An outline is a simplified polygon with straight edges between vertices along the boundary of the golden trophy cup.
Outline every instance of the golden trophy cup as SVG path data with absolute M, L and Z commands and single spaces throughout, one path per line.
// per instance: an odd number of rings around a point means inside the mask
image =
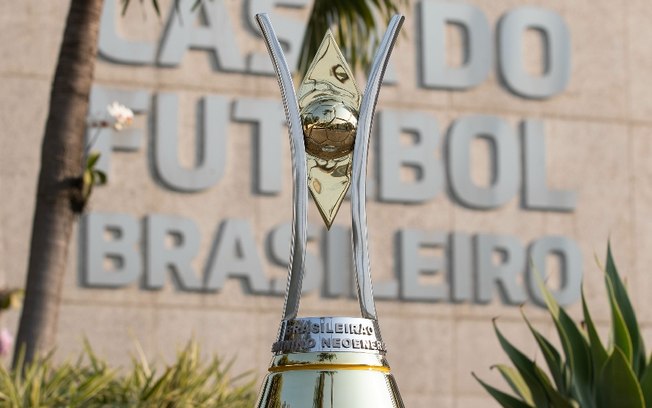
M 364 93 L 359 92 L 352 72 L 329 31 L 326 35 L 304 79 L 296 92 L 282 49 L 267 15 L 258 13 L 256 19 L 261 29 L 277 75 L 289 128 L 293 167 L 293 229 L 285 304 L 277 340 L 272 347 L 273 357 L 256 406 L 260 408 L 391 408 L 405 407 L 385 356 L 386 349 L 380 333 L 373 295 L 369 261 L 365 203 L 366 197 L 366 170 L 369 140 L 376 102 L 387 63 L 404 18 L 399 15 L 393 17 L 376 54 Z M 312 196 L 326 225 L 330 227 L 350 186 L 351 194 L 353 256 L 358 297 L 362 317 L 298 317 L 298 313 L 306 251 L 308 190 Z

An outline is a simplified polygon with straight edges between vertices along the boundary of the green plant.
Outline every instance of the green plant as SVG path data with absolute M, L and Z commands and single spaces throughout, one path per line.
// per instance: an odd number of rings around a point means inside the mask
M 347 61 L 354 71 L 358 69 L 367 70 L 378 47 L 387 24 L 395 13 L 399 13 L 401 7 L 409 6 L 409 0 L 317 0 L 313 4 L 300 53 L 298 71 L 302 76 L 306 74 L 312 60 L 318 49 L 327 30 L 333 28 L 340 48 Z
M 83 206 L 89 200 L 94 186 L 99 185 L 104 185 L 107 181 L 107 175 L 96 167 L 98 161 L 100 157 L 100 153 L 96 152 L 91 152 L 88 157 L 82 174 L 82 193 Z
M 17 309 L 21 307 L 24 295 L 24 290 L 20 289 L 2 289 L 0 292 L 0 313 L 13 308 Z
M 523 316 L 546 362 L 550 377 L 531 359 L 511 344 L 502 334 L 494 321 L 495 331 L 502 348 L 514 366 L 500 365 L 495 366 L 514 392 L 514 396 L 495 388 L 473 375 L 498 403 L 507 408 L 547 407 L 562 408 L 571 407 L 594 408 L 652 408 L 652 356 L 646 358 L 644 343 L 635 313 L 628 296 L 627 291 L 619 275 L 609 246 L 605 271 L 605 281 L 611 313 L 610 343 L 606 348 L 599 337 L 582 292 L 582 302 L 584 322 L 579 327 L 556 301 L 539 277 L 539 286 L 544 294 L 546 305 L 554 322 L 562 347 L 562 354 Z
M 301 77 L 305 75 L 318 49 L 327 30 L 334 29 L 338 44 L 346 59 L 354 71 L 358 69 L 367 70 L 380 41 L 386 25 L 395 13 L 400 13 L 400 8 L 409 6 L 409 0 L 315 0 L 313 2 L 301 49 L 297 70 Z M 191 2 L 193 10 L 205 3 L 213 0 L 195 0 Z M 157 15 L 161 15 L 159 0 L 151 0 L 152 4 Z M 131 0 L 121 0 L 122 6 L 122 15 L 126 13 Z M 180 6 L 180 0 L 173 0 L 177 12 Z
M 16 408 L 23 407 L 165 407 L 197 407 L 250 408 L 255 403 L 256 393 L 254 388 L 255 380 L 250 373 L 231 378 L 229 374 L 232 364 L 225 364 L 217 357 L 207 360 L 200 355 L 199 348 L 195 342 L 190 342 L 178 354 L 176 360 L 158 373 L 156 367 L 151 367 L 141 352 L 139 358 L 134 358 L 131 370 L 124 372 L 110 368 L 107 362 L 96 355 L 87 342 L 84 351 L 76 361 L 54 364 L 51 354 L 25 365 L 23 357 L 19 357 L 15 370 L 10 371 L 0 366 L 0 406 Z

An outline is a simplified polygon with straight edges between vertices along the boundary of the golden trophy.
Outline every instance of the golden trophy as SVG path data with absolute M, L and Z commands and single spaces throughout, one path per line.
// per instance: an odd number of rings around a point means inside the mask
M 405 407 L 385 356 L 386 350 L 380 333 L 373 296 L 369 261 L 365 203 L 366 191 L 365 183 L 368 148 L 375 106 L 388 59 L 404 18 L 399 15 L 393 17 L 376 54 L 364 93 L 359 92 L 352 72 L 329 31 L 326 35 L 297 93 L 282 50 L 267 14 L 257 14 L 256 19 L 261 29 L 277 75 L 289 128 L 293 165 L 293 228 L 285 306 L 277 340 L 272 347 L 273 358 L 256 406 L 260 408 L 391 408 Z M 362 317 L 297 317 L 299 305 L 306 252 L 308 190 L 312 196 L 326 225 L 330 227 L 350 186 L 351 187 L 352 237 L 356 284 Z

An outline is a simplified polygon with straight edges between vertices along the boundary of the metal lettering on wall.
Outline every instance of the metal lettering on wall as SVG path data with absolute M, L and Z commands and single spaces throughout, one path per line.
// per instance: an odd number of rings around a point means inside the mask
M 574 211 L 577 206 L 577 193 L 551 188 L 547 182 L 545 128 L 541 119 L 523 118 L 517 126 L 498 116 L 470 114 L 456 118 L 444 131 L 435 112 L 380 109 L 377 121 L 377 145 L 374 198 L 377 202 L 423 204 L 446 195 L 453 203 L 480 211 L 491 211 L 517 199 L 523 211 Z M 243 219 L 218 219 L 210 252 L 199 269 L 195 267 L 203 236 L 192 219 L 166 214 L 148 214 L 140 220 L 128 214 L 91 212 L 83 218 L 81 280 L 88 287 L 119 287 L 138 284 L 155 291 L 172 281 L 180 291 L 219 292 L 227 279 L 241 279 L 248 293 L 267 295 L 283 294 L 285 281 L 267 275 L 266 266 L 286 264 L 290 229 L 287 223 L 266 232 L 266 242 L 256 241 L 251 223 Z M 446 89 L 460 92 L 482 85 L 495 65 L 506 90 L 519 97 L 539 99 L 558 95 L 568 86 L 570 71 L 570 32 L 563 19 L 555 11 L 529 6 L 507 10 L 496 25 L 495 36 L 484 12 L 476 5 L 424 0 L 415 5 L 418 32 L 413 33 L 419 69 L 418 86 L 425 89 Z M 395 233 L 396 269 L 393 278 L 375 283 L 376 298 L 426 302 L 446 301 L 486 303 L 498 298 L 508 304 L 543 301 L 532 275 L 545 269 L 551 257 L 559 259 L 559 281 L 554 293 L 564 305 L 578 300 L 582 269 L 580 246 L 571 238 L 553 235 L 543 236 L 526 243 L 515 236 L 490 233 L 401 229 Z M 188 194 L 209 189 L 218 190 L 227 164 L 228 126 L 230 122 L 252 125 L 256 167 L 251 169 L 251 186 L 245 190 L 261 195 L 277 195 L 283 190 L 282 169 L 284 122 L 282 105 L 274 99 L 204 95 L 196 100 L 196 164 L 186 167 L 178 162 L 179 95 L 169 91 L 112 89 L 96 85 L 91 96 L 91 111 L 99 111 L 112 100 L 119 100 L 139 114 L 149 115 L 152 129 L 133 129 L 118 134 L 107 129 L 92 148 L 102 153 L 97 167 L 111 174 L 111 157 L 114 151 L 128 152 L 151 147 L 149 170 L 162 187 Z M 236 33 L 224 1 L 204 2 L 199 10 L 191 12 L 193 0 L 179 6 L 185 21 L 193 21 L 202 12 L 202 24 L 180 24 L 171 11 L 158 44 L 122 37 L 119 33 L 117 0 L 106 0 L 102 19 L 99 48 L 104 63 L 157 66 L 182 69 L 187 52 L 208 52 L 213 56 L 215 70 L 261 75 L 274 74 L 268 58 L 263 52 L 244 55 L 236 44 L 238 35 L 259 35 L 248 16 L 249 32 Z M 320 290 L 326 297 L 351 297 L 352 265 L 337 260 L 348 259 L 350 232 L 335 224 L 330 231 L 312 225 L 308 235 L 317 250 L 307 255 L 304 291 Z M 282 7 L 307 8 L 308 0 L 251 0 L 244 9 L 250 15 L 267 9 L 277 24 L 291 64 L 296 62 L 305 23 L 283 16 Z M 524 69 L 522 38 L 526 30 L 534 30 L 542 36 L 544 48 L 541 74 L 537 77 Z M 472 176 L 471 149 L 479 138 L 489 143 L 490 182 L 479 185 Z M 451 24 L 465 33 L 462 46 L 465 57 L 460 66 L 446 66 L 446 27 Z M 407 169 L 415 176 L 406 180 L 400 174 Z M 413 135 L 409 144 L 404 143 L 404 134 Z

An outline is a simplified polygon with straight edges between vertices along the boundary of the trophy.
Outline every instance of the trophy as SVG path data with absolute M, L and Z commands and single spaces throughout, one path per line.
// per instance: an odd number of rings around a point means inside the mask
M 365 182 L 369 140 L 376 102 L 387 63 L 404 18 L 398 14 L 392 18 L 375 57 L 364 93 L 359 92 L 352 73 L 329 30 L 326 34 L 297 92 L 280 45 L 267 14 L 257 14 L 256 19 L 259 24 L 276 72 L 289 128 L 293 168 L 293 227 L 285 304 L 277 340 L 272 347 L 273 357 L 256 406 L 260 408 L 349 408 L 396 408 L 404 406 L 386 358 L 386 349 L 380 334 L 371 283 L 365 204 L 366 190 Z M 331 225 L 346 194 L 351 186 L 352 237 L 355 278 L 362 317 L 297 317 L 306 255 L 308 190 L 309 190 L 327 227 Z

